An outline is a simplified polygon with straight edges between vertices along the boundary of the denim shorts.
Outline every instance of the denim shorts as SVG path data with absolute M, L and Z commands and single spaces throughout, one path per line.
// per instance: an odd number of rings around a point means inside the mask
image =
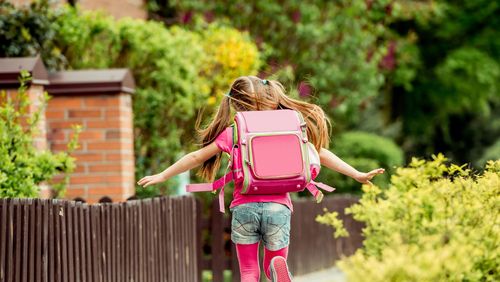
M 253 202 L 239 205 L 235 207 L 231 208 L 232 213 L 231 232 L 231 238 L 234 243 L 241 244 L 251 244 L 256 243 L 262 240 L 266 249 L 273 251 L 281 249 L 289 245 L 291 212 L 289 208 L 282 204 L 270 202 Z

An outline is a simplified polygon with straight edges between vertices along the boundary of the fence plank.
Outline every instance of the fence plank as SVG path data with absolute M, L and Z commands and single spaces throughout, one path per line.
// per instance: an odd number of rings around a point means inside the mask
M 56 258 L 56 242 L 57 238 L 56 233 L 56 226 L 54 214 L 54 207 L 51 201 L 45 202 L 45 207 L 47 211 L 47 215 L 46 215 L 48 223 L 46 233 L 47 231 L 48 244 L 47 248 L 48 252 L 47 267 L 47 281 L 57 281 L 56 272 L 55 268 L 57 263 Z
M 152 201 L 151 214 L 150 213 L 151 219 L 150 217 L 152 228 L 152 238 L 153 236 L 152 245 L 152 250 L 153 260 L 152 262 L 153 266 L 152 277 L 153 281 L 161 281 L 159 274 L 160 265 L 159 264 L 159 254 L 158 249 L 159 249 L 158 226 L 157 221 L 159 216 L 158 212 L 159 200 L 158 198 L 154 198 Z
M 170 267 L 169 262 L 170 264 L 169 257 L 169 243 L 170 241 L 168 225 L 169 225 L 168 208 L 170 198 L 162 198 L 161 213 L 162 223 L 161 225 L 162 239 L 163 237 L 161 250 L 162 260 L 162 270 L 164 281 L 169 281 Z
M 196 250 L 197 266 L 198 270 L 196 273 L 196 281 L 197 281 L 201 282 L 202 276 L 202 272 L 204 268 L 203 265 L 204 260 L 203 253 L 203 242 L 202 238 L 203 234 L 202 229 L 203 224 L 202 211 L 202 204 L 200 200 L 196 199 L 195 205 L 196 211 Z
M 132 227 L 130 219 L 130 207 L 128 202 L 123 203 L 123 213 L 124 211 L 123 224 L 124 228 L 123 233 L 123 251 L 124 255 L 123 260 L 124 269 L 123 276 L 124 277 L 123 281 L 132 281 L 131 276 L 131 251 L 130 236 L 129 231 Z
M 22 241 L 21 243 L 22 237 L 22 216 L 23 208 L 18 199 L 15 199 L 14 204 L 15 202 L 15 210 L 16 216 L 14 220 L 14 226 L 13 230 L 14 230 L 13 236 L 15 244 L 13 258 L 15 262 L 14 275 L 14 281 L 22 281 L 20 276 L 21 272 L 21 267 L 22 257 L 21 253 Z
M 211 259 L 212 273 L 214 281 L 223 281 L 223 273 L 225 261 L 224 259 L 223 232 L 223 218 L 221 213 L 219 212 L 217 200 L 215 199 L 212 203 L 212 214 L 211 212 L 212 220 L 211 219 L 212 227 L 211 233 L 212 237 L 212 257 Z
M 100 238 L 98 235 L 100 222 L 99 220 L 99 206 L 89 206 L 90 215 L 90 219 L 91 245 L 91 254 L 92 274 L 92 281 L 102 281 L 100 270 L 100 265 L 101 261 L 100 259 L 101 253 L 100 244 L 99 242 Z
M 148 201 L 145 201 L 143 206 L 144 218 L 144 229 L 145 243 L 145 263 L 146 277 L 146 281 L 153 281 L 152 277 L 153 267 L 153 262 L 152 251 L 151 244 L 152 246 L 151 227 L 152 229 L 151 222 L 151 217 L 150 210 L 152 203 L 150 198 Z
M 67 214 L 66 216 L 66 211 L 64 202 L 60 201 L 59 202 L 59 216 L 58 218 L 60 222 L 61 226 L 61 237 L 62 241 L 61 254 L 62 276 L 62 281 L 66 282 L 67 281 L 69 280 L 69 277 L 67 259 L 68 255 L 67 236 L 68 230 L 67 232 L 66 220 Z
M 85 264 L 86 268 L 84 274 L 86 281 L 92 281 L 94 277 L 92 273 L 93 273 L 93 266 L 92 259 L 93 261 L 92 248 L 91 215 L 91 210 L 89 206 L 83 204 L 82 209 L 82 214 L 84 221 L 83 235 L 85 239 Z
M 133 204 L 131 207 L 132 212 L 131 214 L 132 218 L 131 235 L 132 235 L 130 244 L 133 246 L 132 249 L 131 255 L 132 257 L 131 262 L 133 271 L 132 275 L 133 279 L 133 281 L 140 281 L 139 278 L 139 264 L 138 262 L 140 258 L 139 251 L 139 240 L 138 236 L 140 229 L 139 231 L 138 211 L 138 207 L 137 202 L 133 202 Z
M 40 222 L 37 223 L 37 230 L 40 230 L 43 235 L 36 240 L 37 252 L 39 252 L 38 258 L 39 262 L 36 267 L 37 269 L 37 277 L 41 276 L 41 281 L 45 282 L 49 282 L 49 256 L 50 252 L 49 237 L 50 212 L 49 209 L 48 200 L 40 200 L 40 209 L 36 210 L 41 214 Z
M 14 200 L 8 202 L 7 207 L 8 208 L 7 212 L 7 238 L 6 242 L 7 247 L 6 260 L 6 273 L 7 281 L 13 281 L 13 264 L 14 234 Z
M 241 280 L 240 276 L 239 267 L 239 263 L 237 257 L 236 249 L 235 244 L 231 243 L 231 262 L 232 280 L 233 282 L 237 282 Z
M 121 255 L 122 249 L 122 244 L 121 240 L 122 240 L 120 229 L 121 224 L 122 224 L 121 220 L 122 216 L 121 211 L 121 204 L 115 204 L 111 206 L 113 218 L 112 216 L 113 229 L 115 234 L 115 240 L 114 244 L 115 246 L 113 255 L 115 259 L 114 260 L 115 281 L 124 281 L 121 277 L 122 272 L 124 268 L 119 264 L 121 264 L 122 254 Z
M 8 225 L 7 216 L 8 210 L 9 200 L 4 200 L 0 202 L 0 281 L 5 281 L 6 277 L 6 253 L 5 251 L 7 247 L 7 239 Z
M 26 268 L 27 280 L 30 281 L 35 281 L 34 273 L 35 273 L 34 269 L 35 257 L 35 238 L 40 235 L 36 233 L 36 227 L 35 223 L 36 215 L 36 207 L 39 201 L 35 199 L 31 201 L 31 205 L 29 205 L 29 216 L 28 214 L 29 227 L 30 233 L 29 231 L 28 253 L 27 270 Z
M 74 251 L 75 255 L 74 261 L 75 277 L 75 281 L 79 282 L 83 281 L 84 265 L 83 259 L 84 257 L 85 243 L 83 238 L 81 238 L 82 220 L 80 219 L 81 211 L 81 202 L 75 202 L 70 205 L 74 210 L 72 220 L 74 229 L 72 233 L 75 249 Z
M 64 264 L 67 265 L 67 277 L 65 281 L 69 281 L 71 282 L 75 281 L 74 261 L 75 259 L 74 251 L 74 247 L 73 232 L 74 232 L 73 225 L 73 214 L 74 206 L 70 206 L 70 202 L 64 202 L 63 209 L 64 207 L 64 214 L 63 219 L 65 223 L 65 227 L 66 255 L 66 260 Z
M 166 218 L 168 218 L 168 227 L 167 229 L 169 241 L 167 242 L 169 258 L 168 256 L 169 263 L 168 266 L 169 272 L 168 281 L 178 281 L 176 280 L 175 279 L 175 271 L 173 271 L 175 268 L 175 250 L 174 227 L 174 220 L 172 209 L 174 208 L 174 204 L 172 198 L 169 198 L 168 203 L 167 210 L 167 214 Z
M 22 209 L 23 212 L 22 217 L 22 238 L 23 238 L 22 242 L 21 269 L 20 277 L 21 277 L 20 281 L 26 282 L 28 279 L 28 265 L 29 259 L 28 255 L 29 241 L 28 241 L 30 233 L 29 224 L 29 208 L 32 204 L 32 199 L 28 199 L 23 202 Z

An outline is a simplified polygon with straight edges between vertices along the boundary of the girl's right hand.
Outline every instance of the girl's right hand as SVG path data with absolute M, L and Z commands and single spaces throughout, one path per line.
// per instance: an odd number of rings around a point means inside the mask
M 354 177 L 353 178 L 357 181 L 363 184 L 368 184 L 373 185 L 371 181 L 370 180 L 375 176 L 378 174 L 381 174 L 385 172 L 385 169 L 381 168 L 379 168 L 366 173 L 359 173 Z
M 160 173 L 158 174 L 153 175 L 149 176 L 146 176 L 141 179 L 137 182 L 137 184 L 144 187 L 144 188 L 150 185 L 160 183 L 166 180 L 164 176 Z

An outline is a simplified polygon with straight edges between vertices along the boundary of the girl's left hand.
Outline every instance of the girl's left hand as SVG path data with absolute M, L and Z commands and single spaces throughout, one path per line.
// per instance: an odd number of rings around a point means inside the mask
M 360 173 L 354 177 L 353 178 L 357 181 L 364 184 L 368 184 L 373 185 L 371 181 L 370 181 L 375 175 L 384 173 L 385 171 L 386 170 L 382 168 L 378 168 L 367 173 Z
M 150 185 L 160 183 L 166 180 L 162 174 L 160 173 L 158 174 L 153 175 L 149 176 L 146 176 L 141 179 L 137 182 L 137 184 L 144 187 L 144 188 Z

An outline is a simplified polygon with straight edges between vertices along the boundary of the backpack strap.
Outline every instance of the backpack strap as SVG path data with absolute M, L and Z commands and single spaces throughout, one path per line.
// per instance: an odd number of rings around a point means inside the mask
M 212 183 L 201 183 L 189 184 L 185 187 L 187 192 L 214 192 L 220 188 L 218 199 L 219 197 L 219 208 L 220 212 L 225 213 L 224 196 L 224 186 L 233 180 L 233 171 L 231 170 L 227 172 L 232 165 L 233 159 L 233 152 L 236 143 L 234 143 L 237 137 L 236 132 L 235 126 L 234 124 L 230 126 L 234 127 L 233 128 L 233 145 L 229 154 L 230 156 L 226 170 L 226 174 Z
M 231 125 L 233 132 L 233 149 L 235 144 L 236 145 L 238 141 L 238 129 L 236 124 L 235 122 Z
M 224 201 L 224 186 L 233 180 L 233 172 L 231 171 L 212 183 L 205 183 L 189 184 L 185 187 L 187 192 L 214 192 L 220 189 L 219 194 L 219 210 L 223 213 L 225 212 Z
M 320 182 L 316 182 L 311 180 L 309 184 L 306 185 L 306 188 L 315 198 L 318 204 L 319 203 L 322 201 L 322 200 L 324 196 L 323 194 L 318 188 L 322 189 L 329 192 L 332 192 L 336 189 L 332 187 Z

